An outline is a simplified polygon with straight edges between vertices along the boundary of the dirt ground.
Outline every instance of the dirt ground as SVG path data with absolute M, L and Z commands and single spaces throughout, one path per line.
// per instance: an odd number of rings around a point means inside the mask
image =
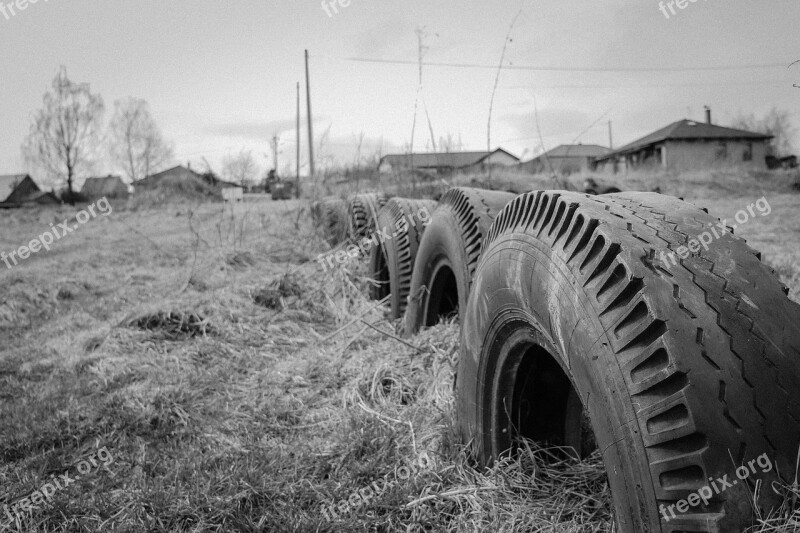
M 343 531 L 612 531 L 610 497 L 597 454 L 584 462 L 544 466 L 542 450 L 533 450 L 483 473 L 474 469 L 455 436 L 452 389 L 458 341 L 457 324 L 442 324 L 408 340 L 399 338 L 381 305 L 366 298 L 365 265 L 358 260 L 326 273 L 314 259 L 328 249 L 312 226 L 307 201 L 273 202 L 264 198 L 237 205 L 174 203 L 151 209 L 133 209 L 120 202 L 108 216 L 98 216 L 13 268 L 0 266 L 0 531 Z M 753 218 L 736 229 L 776 270 L 800 302 L 800 194 L 768 194 L 770 214 Z M 0 252 L 13 250 L 77 212 L 65 206 L 0 212 Z M 718 217 L 729 219 L 760 197 L 749 194 L 693 199 Z M 49 484 L 53 494 L 35 508 L 17 504 Z M 753 531 L 791 531 L 789 519 Z M 73 483 L 53 489 L 53 477 L 79 476 Z M 106 460 L 90 469 L 85 465 L 104 448 Z

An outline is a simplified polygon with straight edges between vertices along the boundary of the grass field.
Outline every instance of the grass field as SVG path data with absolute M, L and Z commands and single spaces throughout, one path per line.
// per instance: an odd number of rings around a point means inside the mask
M 609 493 L 597 454 L 581 464 L 544 465 L 545 450 L 533 450 L 486 472 L 474 470 L 455 435 L 452 388 L 458 341 L 457 324 L 442 324 L 408 340 L 399 340 L 382 307 L 366 298 L 365 266 L 356 262 L 327 273 L 314 260 L 327 249 L 311 225 L 307 202 L 262 200 L 239 205 L 168 203 L 156 209 L 130 209 L 120 203 L 108 217 L 100 216 L 14 268 L 0 268 L 0 531 L 344 531 L 612 531 Z M 769 187 L 736 193 L 685 195 L 717 216 L 728 219 L 765 194 L 771 214 L 754 218 L 736 229 L 778 272 L 800 302 L 800 195 Z M 69 206 L 0 212 L 0 250 L 13 250 L 76 212 Z M 38 509 L 11 511 L 14 503 L 43 488 L 53 476 L 81 472 L 81 478 L 57 491 Z M 80 462 L 104 447 L 113 460 L 82 475 Z M 784 519 L 753 531 L 794 531 L 793 519 Z

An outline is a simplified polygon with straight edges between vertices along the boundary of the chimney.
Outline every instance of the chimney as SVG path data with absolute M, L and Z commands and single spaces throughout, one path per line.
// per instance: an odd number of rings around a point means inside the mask
M 706 123 L 710 125 L 712 124 L 712 117 L 711 110 L 708 106 L 704 106 L 706 119 Z

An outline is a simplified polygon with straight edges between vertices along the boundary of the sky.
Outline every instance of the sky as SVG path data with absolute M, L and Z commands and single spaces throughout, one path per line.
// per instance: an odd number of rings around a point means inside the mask
M 115 101 L 130 96 L 146 99 L 165 137 L 174 143 L 176 162 L 201 167 L 204 158 L 219 172 L 224 156 L 251 149 L 262 168 L 273 166 L 269 139 L 279 136 L 279 170 L 295 165 L 296 82 L 302 83 L 303 121 L 305 125 L 304 50 L 309 50 L 314 141 L 318 164 L 350 164 L 360 156 L 404 151 L 413 142 L 414 151 L 431 151 L 433 139 L 448 137 L 465 151 L 499 146 L 525 159 L 540 150 L 571 143 L 609 145 L 609 120 L 616 147 L 683 118 L 702 120 L 705 104 L 712 108 L 714 122 L 725 126 L 739 114 L 763 115 L 773 107 L 786 110 L 800 127 L 800 65 L 788 66 L 800 57 L 800 3 L 796 0 L 677 0 L 685 6 L 654 0 L 446 0 L 227 0 L 41 0 L 10 10 L 11 0 L 0 0 L 0 139 L 0 175 L 27 171 L 20 149 L 32 119 L 61 64 L 73 81 L 86 82 L 104 99 L 108 121 Z M 307 171 L 307 129 L 301 128 L 302 173 Z M 421 42 L 423 47 L 422 85 L 418 65 Z M 493 92 L 490 138 L 487 131 Z

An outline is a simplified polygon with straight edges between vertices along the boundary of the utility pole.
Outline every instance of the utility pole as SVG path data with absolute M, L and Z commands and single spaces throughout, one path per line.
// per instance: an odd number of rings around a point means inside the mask
M 305 51 L 305 66 L 306 82 L 307 104 L 308 138 L 309 136 L 309 167 L 310 177 L 313 181 L 315 173 L 313 145 L 312 109 L 311 106 L 310 85 L 309 72 L 309 56 L 307 48 Z
M 274 135 L 271 142 L 273 151 L 273 157 L 275 173 L 278 174 L 278 151 L 279 137 L 276 135 Z
M 609 143 L 609 147 L 612 151 L 613 149 L 613 143 L 612 126 L 612 122 L 610 119 L 608 122 Z
M 295 194 L 296 198 L 300 198 L 300 104 L 300 83 L 297 81 L 297 91 L 296 124 L 296 166 L 295 189 Z

